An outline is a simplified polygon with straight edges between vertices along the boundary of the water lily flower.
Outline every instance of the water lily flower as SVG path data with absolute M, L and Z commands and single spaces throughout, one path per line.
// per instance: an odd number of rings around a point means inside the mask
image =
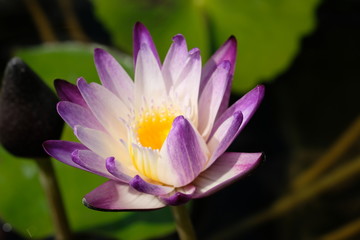
M 243 176 L 257 165 L 262 157 L 261 153 L 224 152 L 247 123 L 261 102 L 264 92 L 264 86 L 256 87 L 228 108 L 231 84 L 236 59 L 236 41 L 234 37 L 229 38 L 202 68 L 200 52 L 197 48 L 188 51 L 185 39 L 182 35 L 176 35 L 162 64 L 150 34 L 143 24 L 137 23 L 133 29 L 135 76 L 133 81 L 115 59 L 103 49 L 95 49 L 94 60 L 102 85 L 86 82 L 84 78 L 78 78 L 76 86 L 63 80 L 56 80 L 55 85 L 61 101 L 57 106 L 58 114 L 73 128 L 74 133 L 81 143 L 55 140 L 46 141 L 43 146 L 49 155 L 68 165 L 103 176 L 109 180 L 86 195 L 83 200 L 84 204 L 90 208 L 108 211 L 157 209 L 169 205 L 177 205 L 185 203 L 191 199 L 201 198 L 214 193 Z

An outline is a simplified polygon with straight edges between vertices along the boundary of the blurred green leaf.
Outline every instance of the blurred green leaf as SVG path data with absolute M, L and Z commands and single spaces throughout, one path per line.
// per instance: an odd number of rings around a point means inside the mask
M 70 220 L 71 227 L 77 232 L 81 231 L 88 232 L 125 239 L 146 239 L 167 234 L 174 230 L 174 226 L 169 209 L 164 209 L 147 213 L 141 212 L 137 213 L 133 212 L 100 212 L 89 209 L 82 205 L 81 201 L 84 195 L 107 180 L 106 179 L 78 169 L 70 167 L 54 160 L 56 170 L 66 207 Z M 38 179 L 38 170 L 34 162 L 14 157 L 9 154 L 0 146 L 0 188 L 1 192 L 0 205 L 0 217 L 10 224 L 27 238 L 37 238 L 52 235 L 53 230 L 47 203 Z M 46 45 L 38 47 L 17 50 L 16 55 L 23 59 L 36 73 L 40 75 L 47 84 L 53 88 L 53 80 L 58 77 L 74 82 L 78 76 L 83 76 L 89 81 L 99 81 L 93 61 L 93 45 L 84 45 L 69 43 L 65 44 Z M 111 50 L 109 51 L 131 72 L 132 59 L 125 55 Z M 62 138 L 71 141 L 76 141 L 71 129 L 66 127 Z
M 57 78 L 64 79 L 75 84 L 77 78 L 84 77 L 89 82 L 99 82 L 99 80 L 93 60 L 93 54 L 94 48 L 99 47 L 105 48 L 102 46 L 91 44 L 87 45 L 78 43 L 72 43 L 50 44 L 28 48 L 18 49 L 14 54 L 20 57 L 45 81 L 53 88 L 53 81 Z M 128 72 L 130 75 L 133 71 L 132 66 L 132 58 L 117 51 L 111 49 L 107 49 L 121 64 Z
M 315 24 L 314 13 L 320 0 L 258 0 L 254 1 L 242 0 L 189 0 L 179 1 L 161 0 L 155 1 L 133 0 L 93 0 L 97 15 L 111 34 L 116 45 L 127 52 L 131 52 L 131 33 L 132 27 L 137 20 L 143 22 L 149 29 L 159 50 L 160 56 L 164 57 L 171 42 L 171 37 L 178 33 L 184 34 L 190 47 L 200 47 L 204 61 L 209 57 L 209 53 L 214 51 L 231 35 L 235 35 L 238 40 L 238 53 L 237 66 L 233 86 L 233 90 L 239 93 L 245 92 L 260 82 L 272 80 L 287 68 L 298 51 L 301 39 L 313 29 Z
M 164 0 L 157 1 L 129 0 L 94 0 L 95 10 L 97 14 L 111 34 L 114 42 L 119 48 L 129 53 L 132 51 L 132 30 L 135 23 L 139 20 L 148 27 L 158 48 L 160 56 L 163 60 L 171 43 L 171 38 L 175 35 L 181 33 L 187 38 L 189 48 L 200 47 L 203 58 L 209 55 L 209 40 L 207 37 L 207 29 L 205 20 L 197 8 L 191 0 L 174 1 Z
M 21 231 L 22 234 L 28 238 L 35 236 L 43 236 L 50 233 L 52 227 L 50 218 L 47 207 L 47 204 L 44 198 L 43 193 L 38 180 L 38 171 L 35 163 L 34 162 L 17 158 L 10 155 L 0 146 L 0 188 L 1 192 L 0 207 L 1 218 L 6 222 L 10 223 L 15 229 Z
M 212 19 L 217 45 L 221 44 L 222 39 L 232 34 L 236 36 L 238 41 L 238 54 L 237 65 L 233 87 L 234 91 L 241 92 L 248 90 L 260 82 L 271 80 L 287 68 L 298 51 L 301 39 L 314 28 L 315 22 L 315 9 L 320 0 L 266 0 L 248 1 L 244 0 L 240 1 L 234 0 L 208 0 L 204 7 Z

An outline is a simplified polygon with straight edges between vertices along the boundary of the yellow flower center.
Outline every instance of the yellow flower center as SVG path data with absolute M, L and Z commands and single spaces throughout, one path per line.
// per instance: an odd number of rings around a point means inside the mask
M 154 149 L 160 150 L 165 140 L 169 133 L 172 126 L 173 121 L 176 117 L 175 112 L 168 109 L 161 110 L 157 110 L 144 112 L 139 116 L 137 123 L 137 135 L 139 143 L 144 147 L 148 147 Z

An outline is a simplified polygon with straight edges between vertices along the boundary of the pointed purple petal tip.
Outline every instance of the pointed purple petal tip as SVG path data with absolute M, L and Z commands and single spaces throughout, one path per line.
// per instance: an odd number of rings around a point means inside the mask
M 152 43 L 152 40 L 151 35 L 148 29 L 144 24 L 140 22 L 136 22 L 134 26 L 133 32 L 134 40 L 138 40 L 142 42 L 143 41 L 151 40 Z
M 104 55 L 108 54 L 107 51 L 101 48 L 95 48 L 94 51 L 94 57 L 95 61 L 102 59 Z
M 106 159 L 106 168 L 110 173 L 114 172 L 115 164 L 115 159 L 114 157 L 110 157 Z
M 265 86 L 263 85 L 257 85 L 256 88 L 259 92 L 259 96 L 262 98 L 264 96 L 265 92 Z
M 226 50 L 224 53 L 228 54 L 228 56 L 226 56 L 234 61 L 235 61 L 236 57 L 237 49 L 237 40 L 235 36 L 233 35 L 231 35 L 223 44 L 220 48 Z
M 183 35 L 182 34 L 178 34 L 176 35 L 172 38 L 173 42 L 178 43 L 183 43 L 181 42 L 185 41 L 185 39 Z
M 144 183 L 143 179 L 138 175 L 136 175 L 129 183 L 129 185 L 135 189 L 140 192 L 145 192 L 149 189 L 145 189 L 145 187 L 143 183 Z
M 173 190 L 175 188 L 163 186 L 150 183 L 149 183 L 144 180 L 138 175 L 136 175 L 129 183 L 129 185 L 135 189 L 140 192 L 157 196 L 163 195 L 167 194 Z
M 80 164 L 79 154 L 79 150 L 74 150 L 71 154 L 71 158 L 73 162 L 79 165 L 80 165 L 79 162 Z
M 88 84 L 87 83 L 84 77 L 80 77 L 78 78 L 76 84 L 77 82 L 77 86 L 84 84 Z
M 137 21 L 134 26 L 134 30 L 135 29 L 145 28 L 146 29 L 145 25 L 143 24 L 139 21 Z
M 94 53 L 98 53 L 105 52 L 105 50 L 101 48 L 95 48 L 94 51 Z
M 65 84 L 69 84 L 69 82 L 65 80 L 61 79 L 55 79 L 54 82 L 55 89 L 57 89 L 60 85 Z
M 194 56 L 195 57 L 200 56 L 200 49 L 198 48 L 194 48 L 189 51 L 189 55 Z
M 180 115 L 181 116 L 176 117 L 173 122 L 172 126 L 185 126 L 186 122 L 186 120 L 184 116 Z
M 122 172 L 122 168 L 121 170 L 117 165 L 116 161 L 114 157 L 107 157 L 105 161 L 105 166 L 108 172 L 113 175 L 113 176 L 117 178 L 117 181 L 120 181 L 125 183 L 129 183 L 129 180 L 130 182 L 132 178 L 126 174 Z
M 263 85 L 257 85 L 254 89 L 249 92 L 256 92 L 256 96 L 257 104 L 256 108 L 253 110 L 256 110 L 260 105 L 260 104 L 262 101 L 264 97 L 265 93 L 265 86 Z
M 151 35 L 148 29 L 142 24 L 143 23 L 137 22 L 134 27 L 133 32 L 133 51 L 134 65 L 136 65 L 137 57 L 139 51 L 142 46 L 142 44 L 145 44 L 149 46 L 159 65 L 160 66 L 162 65 L 161 64 L 159 56 Z
M 55 81 L 54 79 L 54 84 L 57 94 L 59 97 L 61 101 L 67 101 L 80 105 L 84 107 L 87 105 L 82 97 L 80 92 L 77 86 L 65 80 L 60 79 L 56 79 Z
M 105 212 L 116 212 L 127 211 L 126 209 L 122 210 L 113 209 L 109 209 L 97 207 L 94 206 L 86 200 L 85 196 L 82 200 L 82 204 L 86 207 L 93 210 Z
M 52 154 L 47 150 L 50 146 L 51 147 L 52 142 L 56 140 L 47 140 L 43 142 L 42 145 L 42 146 L 44 150 L 48 155 L 52 157 Z
M 94 55 L 96 56 L 98 54 L 103 52 L 103 49 L 99 48 L 95 48 L 94 51 Z
M 69 88 L 72 89 L 74 89 L 74 85 L 67 81 L 62 79 L 55 79 L 54 81 L 54 85 L 56 92 L 60 99 L 61 100 L 68 100 L 67 92 Z
M 192 199 L 191 195 L 186 194 L 179 192 L 177 192 L 175 193 L 169 197 L 160 197 L 161 201 L 165 204 L 167 205 L 176 206 L 181 205 L 186 203 Z
M 237 45 L 237 40 L 235 36 L 233 35 L 232 35 L 228 38 L 227 42 L 232 43 L 230 44 L 234 45 L 235 48 Z
M 221 67 L 226 70 L 229 71 L 230 71 L 231 67 L 231 62 L 228 60 L 224 60 L 224 61 L 220 63 L 220 67 Z
M 186 129 L 190 129 L 191 127 L 190 123 L 188 121 L 184 116 L 181 115 L 177 117 L 173 120 L 173 125 L 172 123 L 173 128 L 177 128 L 177 131 L 181 131 L 182 132 Z
M 61 101 L 56 104 L 56 109 L 60 116 L 61 116 L 60 111 L 61 113 L 61 108 L 63 104 L 65 101 Z
M 237 121 L 235 122 L 239 123 L 239 128 L 243 119 L 243 115 L 241 111 L 236 111 L 233 113 L 234 121 Z

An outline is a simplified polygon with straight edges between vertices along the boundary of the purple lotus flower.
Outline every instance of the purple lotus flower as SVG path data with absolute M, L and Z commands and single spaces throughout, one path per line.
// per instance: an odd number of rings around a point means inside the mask
M 58 103 L 57 109 L 62 118 L 73 128 L 75 134 L 81 143 L 55 140 L 45 141 L 44 147 L 48 154 L 64 163 L 105 177 L 110 180 L 86 195 L 83 200 L 84 204 L 90 208 L 106 210 L 120 210 L 153 209 L 185 203 L 191 199 L 205 197 L 215 192 L 241 177 L 257 165 L 262 157 L 261 153 L 224 152 L 247 123 L 261 102 L 264 92 L 264 86 L 257 86 L 228 109 L 228 105 L 236 55 L 236 41 L 234 37 L 230 37 L 202 68 L 200 52 L 197 48 L 188 51 L 184 37 L 180 35 L 176 35 L 162 65 L 156 49 L 148 30 L 138 22 L 134 29 L 134 47 L 135 79 L 134 83 L 112 55 L 101 49 L 95 49 L 95 63 L 102 85 L 94 83 L 88 84 L 83 78 L 79 78 L 76 86 L 62 80 L 56 80 L 55 86 L 62 101 Z

